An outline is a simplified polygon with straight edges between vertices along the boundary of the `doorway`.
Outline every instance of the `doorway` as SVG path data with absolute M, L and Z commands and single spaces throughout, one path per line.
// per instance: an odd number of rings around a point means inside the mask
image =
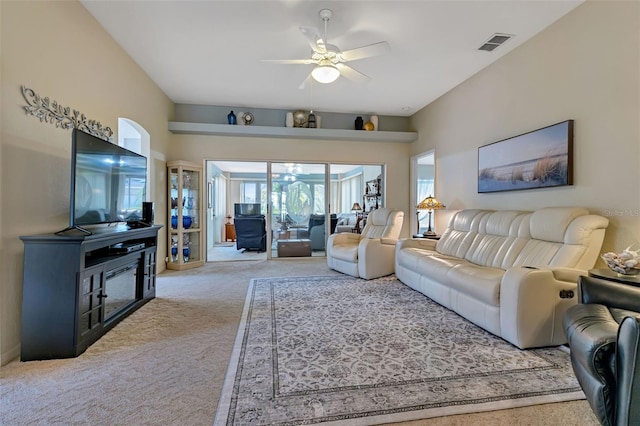
M 435 196 L 435 151 L 431 150 L 415 156 L 411 158 L 411 204 L 414 215 L 412 215 L 411 224 L 412 233 L 421 234 L 429 228 L 428 217 L 428 212 L 425 210 L 417 210 L 416 206 L 424 199 L 429 196 Z
M 328 207 L 327 202 L 327 164 L 291 163 L 272 163 L 270 184 L 271 192 L 271 233 L 272 237 L 271 254 L 272 258 L 324 256 L 327 236 L 326 228 Z
M 291 162 L 228 161 L 208 160 L 205 162 L 207 189 L 206 219 L 207 229 L 207 261 L 261 260 L 275 258 L 321 257 L 326 255 L 326 241 L 333 232 L 357 232 L 358 217 L 361 224 L 366 216 L 367 181 L 374 180 L 384 183 L 384 165 L 340 164 Z M 246 247 L 244 242 L 239 240 L 236 212 L 237 208 L 243 216 L 264 216 L 264 232 L 259 224 L 254 223 L 264 234 L 265 244 Z M 384 207 L 384 191 L 381 189 L 376 207 Z M 361 205 L 360 210 L 352 209 L 355 203 Z
M 253 213 L 257 216 L 264 215 L 266 233 L 267 207 L 267 162 L 230 161 L 206 161 L 207 201 L 207 262 L 218 261 L 267 260 L 267 252 L 262 245 L 253 238 L 249 239 L 245 238 L 247 234 L 241 233 L 239 245 L 235 222 L 237 206 L 259 204 L 259 210 Z M 266 235 L 264 239 L 266 245 L 267 240 Z

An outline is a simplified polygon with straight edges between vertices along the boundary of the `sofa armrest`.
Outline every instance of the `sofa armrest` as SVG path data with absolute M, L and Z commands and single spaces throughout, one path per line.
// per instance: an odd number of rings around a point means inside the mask
M 389 245 L 393 245 L 395 250 L 395 245 L 397 244 L 398 240 L 393 238 L 381 238 L 380 240 L 381 244 Z
M 535 347 L 554 346 L 566 343 L 566 339 L 562 323 L 562 319 L 567 309 L 577 303 L 577 282 L 559 280 L 555 277 L 552 269 L 542 269 L 523 267 L 515 267 L 507 270 L 502 280 L 500 290 L 500 315 L 501 333 L 503 338 L 522 349 Z
M 607 419 L 612 419 L 616 397 L 616 372 L 617 368 L 615 364 L 617 335 L 619 327 L 606 306 L 597 304 L 579 304 L 569 308 L 564 316 L 563 321 L 571 352 L 571 358 L 573 369 L 590 404 L 596 416 L 602 424 L 608 424 Z
M 366 279 L 371 279 L 392 274 L 395 270 L 395 244 L 384 244 L 381 239 L 373 239 L 365 238 L 360 243 L 358 247 L 358 261 L 359 277 Z
M 578 296 L 581 303 L 601 304 L 611 307 L 640 312 L 640 287 L 610 281 L 593 277 L 581 276 L 578 281 Z
M 555 279 L 559 281 L 564 281 L 577 283 L 580 276 L 585 275 L 586 271 L 580 269 L 561 267 L 555 267 L 550 269 Z
M 617 424 L 631 424 L 637 421 L 640 416 L 640 409 L 638 389 L 640 382 L 640 363 L 638 358 L 640 357 L 640 324 L 638 318 L 628 317 L 622 321 L 618 333 L 616 357 L 617 393 L 616 398 L 615 416 Z
M 360 234 L 346 233 L 340 233 L 338 234 L 334 234 L 330 235 L 329 239 L 329 243 L 333 245 L 338 244 L 357 244 L 360 239 Z
M 607 379 L 611 382 L 613 371 L 607 368 L 602 372 L 600 366 L 594 363 L 598 360 L 606 360 L 604 367 L 607 367 L 615 353 L 615 343 L 619 325 L 614 319 L 606 306 L 597 304 L 579 304 L 569 308 L 563 318 L 563 324 L 572 353 L 572 358 L 591 374 L 603 377 L 600 382 L 605 383 L 604 375 Z
M 409 239 L 404 239 L 398 240 L 397 245 L 398 249 L 407 248 L 416 248 L 429 250 L 434 251 L 436 250 L 436 245 L 438 241 L 433 239 L 413 239 L 407 238 Z

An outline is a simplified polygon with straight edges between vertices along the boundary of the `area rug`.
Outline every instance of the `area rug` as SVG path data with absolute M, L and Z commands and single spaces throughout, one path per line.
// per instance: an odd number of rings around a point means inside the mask
M 487 332 L 401 283 L 394 276 L 368 281 L 346 276 L 297 277 L 253 279 L 248 292 L 243 315 L 215 419 L 215 425 L 276 425 L 331 424 L 368 425 L 580 399 L 584 396 L 572 372 L 569 355 L 562 347 L 522 350 Z

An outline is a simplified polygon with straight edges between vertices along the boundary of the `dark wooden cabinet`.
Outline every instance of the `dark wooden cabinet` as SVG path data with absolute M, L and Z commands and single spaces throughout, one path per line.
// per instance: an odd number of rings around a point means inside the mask
M 122 319 L 155 297 L 157 243 L 158 225 L 149 228 L 109 230 L 91 235 L 62 236 L 51 234 L 21 237 L 25 248 L 22 310 L 21 361 L 76 357 Z

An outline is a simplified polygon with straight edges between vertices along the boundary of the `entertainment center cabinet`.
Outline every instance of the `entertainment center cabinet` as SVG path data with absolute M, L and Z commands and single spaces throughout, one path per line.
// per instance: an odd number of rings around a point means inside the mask
M 157 241 L 160 225 L 141 228 L 131 229 L 127 227 L 103 228 L 91 235 L 62 235 L 50 234 L 20 237 L 24 244 L 24 270 L 21 345 L 21 361 L 76 357 L 82 353 L 117 323 L 155 297 Z M 65 233 L 77 234 L 79 230 Z

